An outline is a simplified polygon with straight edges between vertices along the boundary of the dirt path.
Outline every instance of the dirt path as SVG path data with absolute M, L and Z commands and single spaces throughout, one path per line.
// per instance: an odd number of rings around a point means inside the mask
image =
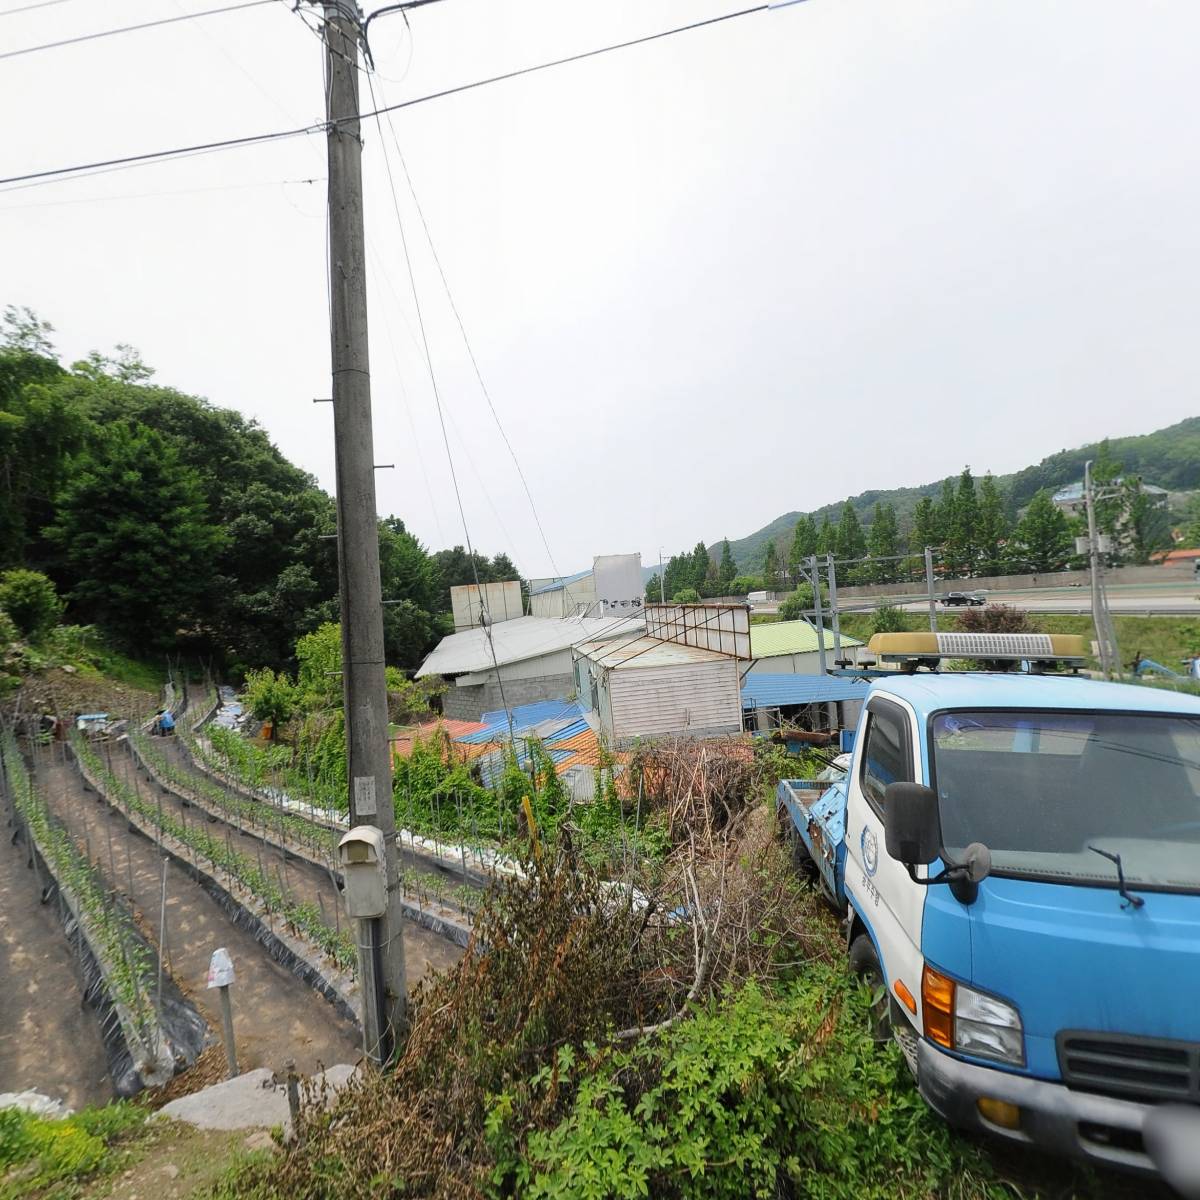
M 185 806 L 175 795 L 163 792 L 163 804 L 176 814 L 186 808 L 189 823 L 201 816 L 212 826 L 230 828 L 231 846 L 256 861 L 260 855 L 263 865 L 277 877 L 288 893 L 318 909 L 329 927 L 337 928 L 345 925 L 341 898 L 327 872 L 308 862 L 285 856 L 260 838 L 228 825 L 209 812 L 205 814 L 197 806 Z M 435 933 L 413 922 L 406 922 L 404 929 L 407 979 L 411 990 L 430 970 L 444 970 L 454 965 L 463 953 L 461 948 Z M 155 744 L 174 766 L 190 774 L 197 771 L 174 738 L 156 739 Z M 124 751 L 119 758 L 114 753 L 113 768 L 120 775 L 132 761 Z
M 131 899 L 140 928 L 155 944 L 164 946 L 171 976 L 204 1014 L 214 1032 L 220 1028 L 219 1011 L 206 985 L 208 963 L 214 949 L 226 947 L 234 961 L 238 979 L 232 990 L 239 1065 L 244 1069 L 264 1066 L 279 1071 L 287 1058 L 294 1058 L 301 1073 L 311 1073 L 323 1065 L 356 1061 L 360 1055 L 360 1036 L 352 1024 L 338 1015 L 334 1008 L 273 959 L 253 935 L 233 925 L 216 901 L 182 870 L 168 861 L 166 880 L 166 939 L 160 923 L 162 861 L 153 842 L 129 830 L 124 818 L 97 796 L 85 792 L 78 774 L 56 746 L 53 759 L 39 759 L 36 779 L 51 809 L 81 843 L 86 839 L 92 857 L 109 884 Z
M 74 1109 L 106 1102 L 114 1096 L 97 1016 L 92 1009 L 83 1007 L 77 965 L 58 914 L 56 898 L 41 905 L 35 872 L 28 867 L 25 840 L 14 846 L 10 841 L 13 829 L 0 822 L 0 962 L 0 1091 L 33 1089 L 58 1099 Z

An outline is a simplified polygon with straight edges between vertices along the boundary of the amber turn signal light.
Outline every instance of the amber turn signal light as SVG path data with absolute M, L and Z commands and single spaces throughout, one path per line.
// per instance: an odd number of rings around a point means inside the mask
M 929 1040 L 948 1049 L 953 1048 L 954 981 L 925 964 L 922 976 L 922 997 L 924 1033 Z

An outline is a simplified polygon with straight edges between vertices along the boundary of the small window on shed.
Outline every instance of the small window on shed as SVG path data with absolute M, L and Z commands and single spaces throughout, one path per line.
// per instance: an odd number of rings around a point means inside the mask
M 876 809 L 881 809 L 888 783 L 912 780 L 911 749 L 908 721 L 904 713 L 893 705 L 876 703 L 869 712 L 863 751 L 861 782 L 864 794 Z

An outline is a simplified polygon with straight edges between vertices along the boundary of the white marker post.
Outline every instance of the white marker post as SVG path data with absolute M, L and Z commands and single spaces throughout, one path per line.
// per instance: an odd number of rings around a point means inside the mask
M 207 985 L 209 989 L 218 988 L 224 1039 L 229 1075 L 231 1079 L 238 1075 L 230 994 L 229 989 L 236 979 L 231 957 L 225 948 L 219 948 L 213 952 L 208 970 Z

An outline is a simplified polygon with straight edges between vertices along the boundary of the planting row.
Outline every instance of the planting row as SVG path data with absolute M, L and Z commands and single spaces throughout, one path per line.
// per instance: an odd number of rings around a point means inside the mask
M 105 975 L 112 999 L 124 1007 L 146 1044 L 156 1019 L 152 996 L 155 961 L 145 944 L 133 934 L 132 918 L 106 892 L 99 872 L 62 827 L 54 821 L 31 779 L 11 734 L 4 732 L 0 745 L 8 793 L 36 846 L 61 889 L 73 899 L 77 915 Z
M 108 799 L 129 811 L 137 813 L 161 833 L 188 847 L 197 857 L 205 859 L 235 880 L 271 913 L 279 914 L 294 930 L 320 948 L 341 970 L 354 971 L 356 964 L 356 948 L 351 934 L 328 928 L 317 906 L 288 897 L 280 884 L 257 862 L 235 850 L 228 841 L 211 832 L 201 823 L 189 824 L 147 800 L 110 770 L 104 761 L 84 739 L 73 735 L 72 745 L 79 760 L 89 774 L 98 782 Z

